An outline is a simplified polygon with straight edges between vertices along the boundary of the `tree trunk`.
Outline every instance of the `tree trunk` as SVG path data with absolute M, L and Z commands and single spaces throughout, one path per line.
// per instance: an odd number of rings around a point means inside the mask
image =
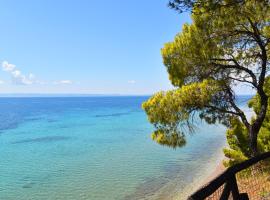
M 253 126 L 252 125 L 249 129 L 249 140 L 250 152 L 250 156 L 253 157 L 259 154 L 258 150 L 257 141 L 258 134 L 259 130 L 256 126 L 256 128 Z
M 268 95 L 267 97 L 263 90 L 260 95 L 261 101 L 261 107 L 260 111 L 257 115 L 257 117 L 253 124 L 249 126 L 248 130 L 249 130 L 250 153 L 251 157 L 253 157 L 259 154 L 257 143 L 257 139 L 259 132 L 261 128 L 266 115 L 267 110 L 268 106 Z

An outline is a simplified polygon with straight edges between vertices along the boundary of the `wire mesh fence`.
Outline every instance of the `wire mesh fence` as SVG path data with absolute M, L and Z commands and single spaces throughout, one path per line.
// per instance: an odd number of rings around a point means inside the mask
M 270 161 L 269 159 L 267 160 L 261 161 L 240 172 L 237 173 L 236 176 L 239 193 L 247 193 L 250 200 L 270 200 Z M 225 186 L 225 184 L 221 185 L 216 191 L 206 198 L 204 199 L 209 200 L 217 200 L 221 199 Z M 233 200 L 232 194 L 230 194 L 228 199 Z
M 222 186 L 217 189 L 214 193 L 209 196 L 204 199 L 206 200 L 220 200 L 223 193 L 225 184 L 222 185 Z M 232 194 L 230 194 L 228 198 L 228 200 L 233 200 Z
M 213 194 L 206 198 L 206 200 L 213 200 L 220 199 L 224 189 L 224 185 L 226 184 L 224 184 L 216 190 Z
M 237 182 L 240 194 L 241 193 L 247 193 L 249 197 L 249 199 L 254 200 L 270 200 L 270 161 L 269 159 L 267 160 L 261 161 L 240 172 L 236 174 L 237 176 Z
M 205 199 L 210 200 L 216 200 L 220 199 L 225 200 L 229 199 L 238 200 L 248 200 L 246 199 L 255 200 L 270 200 L 270 152 L 266 152 L 243 162 L 228 168 L 222 173 L 214 179 L 204 186 L 199 189 L 188 198 L 190 200 L 201 200 Z

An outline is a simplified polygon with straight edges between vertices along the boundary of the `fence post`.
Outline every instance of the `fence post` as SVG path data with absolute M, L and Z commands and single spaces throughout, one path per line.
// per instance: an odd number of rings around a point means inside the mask
M 249 200 L 248 194 L 246 193 L 241 193 L 240 196 L 240 200 Z
M 231 186 L 229 182 L 228 182 L 224 184 L 226 185 L 225 186 L 221 195 L 220 200 L 228 200 L 231 190 Z
M 236 179 L 235 174 L 233 174 L 231 178 L 230 183 L 232 195 L 234 200 L 239 200 L 240 198 L 239 192 Z

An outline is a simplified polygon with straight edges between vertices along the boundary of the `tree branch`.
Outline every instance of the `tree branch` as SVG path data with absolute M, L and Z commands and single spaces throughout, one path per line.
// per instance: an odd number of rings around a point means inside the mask
M 248 83 L 253 85 L 253 82 L 249 81 L 248 81 L 244 79 L 243 80 L 232 77 L 229 76 L 228 78 L 239 82 Z
M 238 115 L 241 119 L 242 121 L 248 129 L 250 128 L 250 124 L 247 119 L 246 116 L 242 110 L 236 105 L 234 100 L 234 96 L 230 88 L 227 88 L 227 93 L 229 96 L 229 102 L 234 109 L 238 114 Z
M 261 67 L 261 71 L 258 82 L 258 92 L 262 99 L 266 97 L 266 95 L 263 89 L 266 74 L 267 62 L 267 52 L 265 46 L 265 45 L 262 40 L 260 35 L 261 35 L 259 30 L 256 25 L 248 16 L 247 18 L 254 32 L 254 35 L 256 39 L 256 41 L 261 50 L 261 58 L 262 62 Z
M 211 64 L 215 65 L 222 68 L 229 69 L 235 69 L 243 71 L 247 73 L 251 76 L 252 80 L 252 85 L 255 87 L 257 87 L 257 80 L 256 76 L 253 72 L 253 71 L 240 65 L 235 59 L 212 59 L 210 60 L 220 61 L 233 62 L 234 64 L 235 65 L 224 64 L 212 62 Z
M 210 108 L 214 110 L 221 111 L 219 112 L 231 114 L 233 115 L 237 115 L 240 116 L 240 114 L 239 113 L 224 109 L 214 106 L 208 105 L 204 107 Z

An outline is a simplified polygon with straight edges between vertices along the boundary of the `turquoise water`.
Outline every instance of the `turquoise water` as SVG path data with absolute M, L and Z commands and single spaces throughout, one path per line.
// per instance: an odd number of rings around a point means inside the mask
M 173 196 L 183 197 L 187 187 L 194 182 L 210 173 L 220 158 L 221 149 L 225 145 L 224 126 L 211 126 L 198 122 L 195 135 L 189 136 L 187 145 L 180 149 L 171 149 L 157 144 L 151 140 L 150 135 L 153 128 L 148 122 L 145 114 L 141 109 L 141 104 L 149 97 L 63 97 L 61 98 L 0 98 L 0 200 L 82 200 L 86 199 L 95 200 L 158 199 L 162 199 L 165 194 L 168 199 L 173 199 Z

